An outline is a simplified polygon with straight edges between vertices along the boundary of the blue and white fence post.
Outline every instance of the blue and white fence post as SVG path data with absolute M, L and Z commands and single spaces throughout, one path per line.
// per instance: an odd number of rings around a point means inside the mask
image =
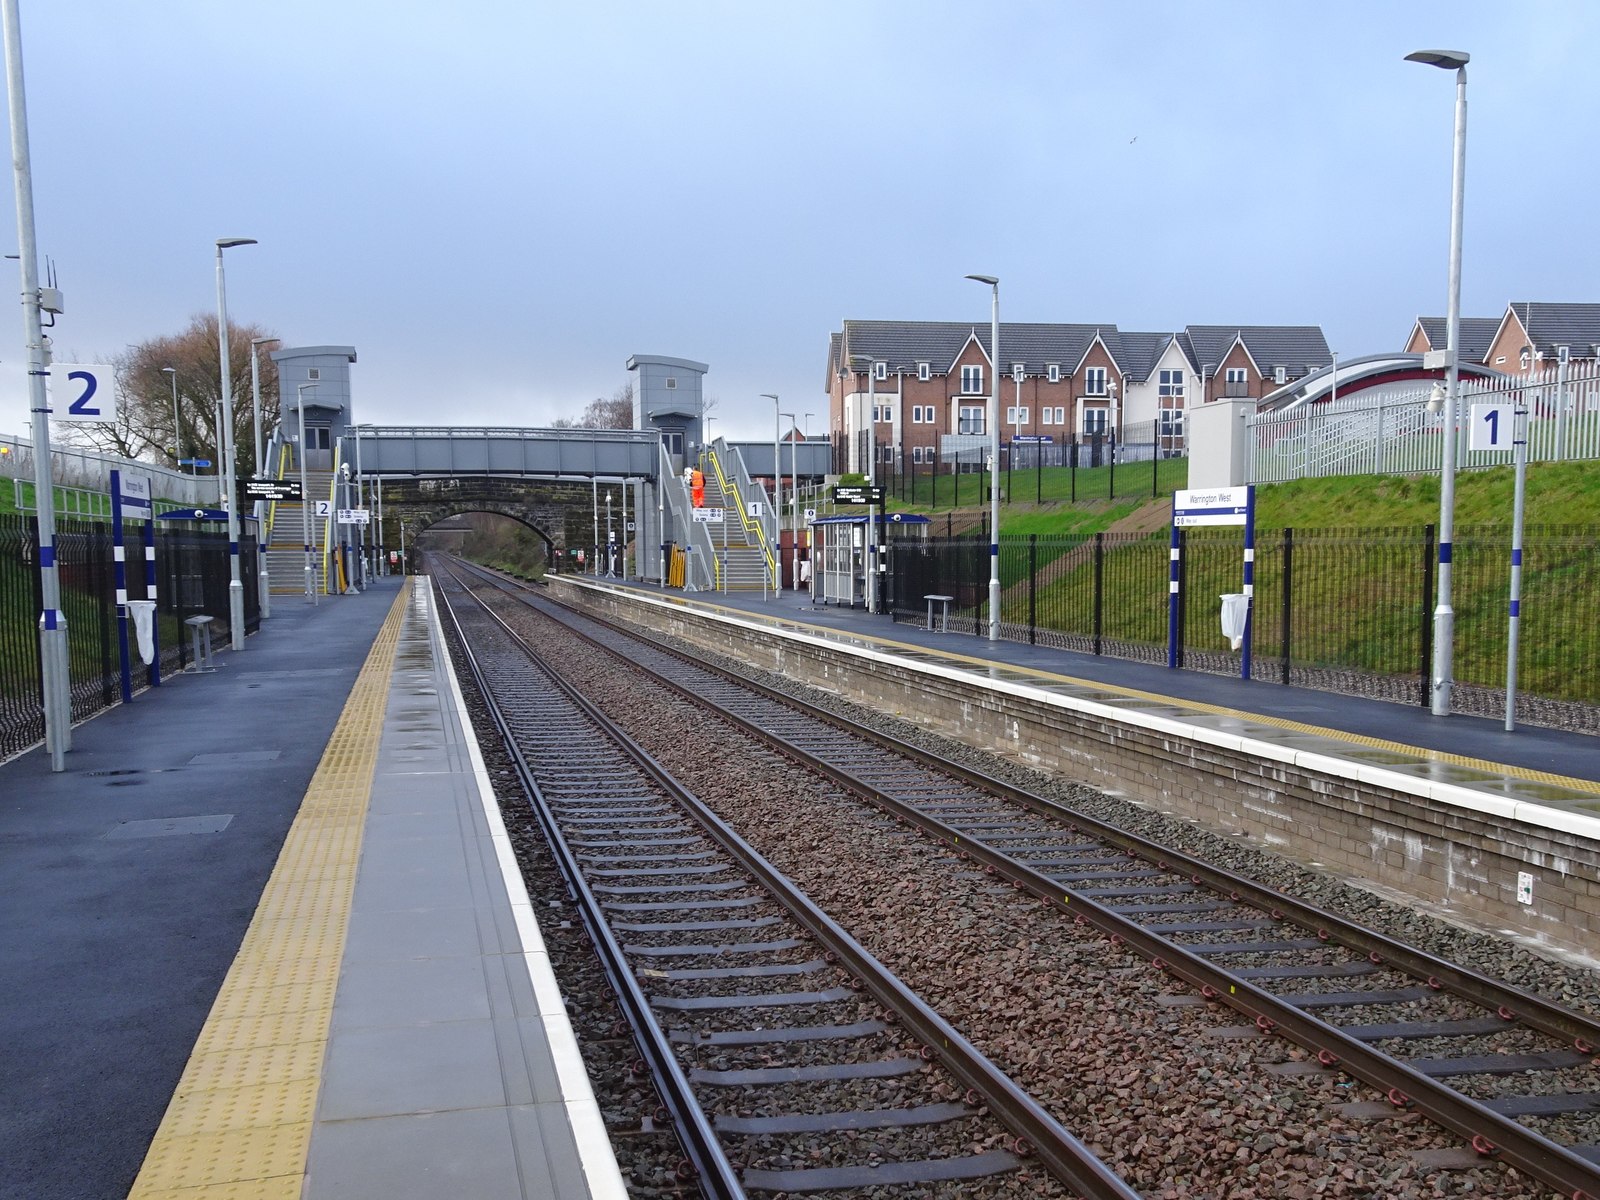
M 143 543 L 145 558 L 146 598 L 157 606 L 152 613 L 151 628 L 152 659 L 148 669 L 148 680 L 152 688 L 161 684 L 160 659 L 158 586 L 154 534 L 154 515 L 152 510 L 146 517 L 143 528 Z
M 1169 615 L 1169 667 L 1176 667 L 1178 530 L 1193 526 L 1244 526 L 1243 594 L 1245 599 L 1245 615 L 1240 639 L 1242 679 L 1249 680 L 1251 667 L 1251 620 L 1253 600 L 1254 539 L 1254 485 L 1243 485 L 1223 488 L 1179 490 L 1174 493 L 1171 600 Z M 1224 615 L 1228 611 L 1224 598 Z
M 1242 644 L 1241 679 L 1249 680 L 1251 676 L 1255 542 L 1254 537 L 1254 485 L 1248 485 L 1244 530 L 1243 592 L 1246 597 L 1246 610 Z
M 123 533 L 123 508 L 120 470 L 114 469 L 110 472 L 111 489 L 114 577 L 117 610 L 121 697 L 124 703 L 130 702 L 132 697 L 131 678 L 131 667 L 129 656 L 128 619 L 125 552 Z

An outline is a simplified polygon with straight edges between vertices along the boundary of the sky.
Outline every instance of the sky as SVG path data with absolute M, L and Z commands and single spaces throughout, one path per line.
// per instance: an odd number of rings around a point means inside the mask
M 1499 317 L 1508 301 L 1595 301 L 1593 46 L 1600 42 L 1600 6 L 1586 0 L 1121 1 L 807 0 L 803 3 L 496 0 L 280 0 L 265 6 L 210 0 L 19 0 L 39 252 L 54 265 L 67 305 L 53 333 L 57 361 L 101 362 L 216 309 L 214 242 L 221 236 L 259 240 L 227 252 L 228 314 L 298 345 L 352 344 L 355 419 L 383 424 L 546 425 L 627 384 L 634 353 L 702 360 L 721 433 L 765 440 L 773 431 L 772 393 L 814 433 L 825 430 L 827 337 L 846 319 L 989 320 L 989 291 L 964 275 L 999 276 L 1002 321 L 1101 323 L 1167 333 L 1189 324 L 1319 324 L 1340 357 L 1400 348 L 1416 315 L 1444 315 L 1447 293 L 1454 75 L 1401 60 L 1414 49 L 1470 51 L 1462 313 Z M 29 432 L 21 305 L 0 320 L 0 435 Z M 17 252 L 14 189 L 0 185 L 0 243 Z

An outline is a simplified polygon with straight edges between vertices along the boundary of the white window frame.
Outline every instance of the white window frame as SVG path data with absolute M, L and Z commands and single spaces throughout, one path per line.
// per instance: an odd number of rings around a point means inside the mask
M 959 416 L 958 433 L 969 435 L 982 435 L 987 432 L 985 428 L 986 418 L 986 407 L 981 405 L 964 405 L 960 407 Z
M 1055 424 L 1065 426 L 1066 422 L 1065 414 L 1066 410 L 1064 406 L 1057 406 L 1054 411 L 1055 413 Z
M 919 445 L 912 448 L 912 464 L 919 465 L 924 463 L 924 447 Z
M 1185 395 L 1186 383 L 1184 370 L 1180 369 L 1161 369 L 1158 374 L 1158 396 L 1163 397 L 1183 398 Z
M 1274 370 L 1274 383 L 1281 386 L 1287 382 L 1287 367 L 1283 365 L 1275 365 Z
M 919 362 L 917 365 L 917 377 L 919 381 L 928 381 L 931 377 L 931 365 L 927 362 Z
M 888 372 L 886 361 L 875 361 L 873 366 L 874 376 L 877 381 L 886 381 Z
M 1006 424 L 1013 426 L 1026 425 L 1030 423 L 1030 406 L 1009 406 L 1006 411 Z
M 1248 370 L 1243 367 L 1225 367 L 1224 382 L 1225 386 L 1229 384 L 1248 384 Z
M 1052 363 L 1047 365 L 1047 381 L 1052 384 L 1058 384 L 1060 381 L 1060 364 Z
M 1026 367 L 1025 363 L 1017 362 L 1012 365 L 1011 376 L 1014 382 L 1021 382 L 1025 381 L 1026 375 Z
M 961 394 L 966 396 L 985 395 L 983 382 L 984 366 L 979 365 L 963 365 L 961 369 L 960 382 Z
M 1085 395 L 1098 397 L 1107 395 L 1108 370 L 1103 367 L 1087 367 L 1085 371 Z
M 1097 407 L 1085 406 L 1081 411 L 1081 418 L 1082 426 L 1080 432 L 1085 436 L 1092 436 L 1097 432 L 1103 435 L 1109 431 L 1109 410 L 1104 407 Z

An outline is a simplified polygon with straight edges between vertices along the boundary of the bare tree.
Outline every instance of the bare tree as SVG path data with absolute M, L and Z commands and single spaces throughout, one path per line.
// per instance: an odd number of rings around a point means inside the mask
M 81 424 L 62 427 L 62 439 L 133 459 L 175 464 L 179 455 L 222 461 L 217 445 L 216 415 L 220 398 L 218 324 L 215 314 L 196 315 L 181 333 L 153 338 L 132 346 L 114 359 L 118 397 L 118 418 L 114 424 Z M 254 339 L 273 336 L 258 326 L 229 322 L 229 348 L 232 401 L 232 430 L 240 478 L 255 474 L 250 358 Z M 277 368 L 268 355 L 262 355 L 260 369 L 263 433 L 277 426 L 279 415 Z M 177 393 L 176 425 L 173 396 L 174 379 Z
M 632 429 L 634 425 L 634 386 L 629 382 L 620 388 L 607 399 L 597 398 L 587 406 L 581 419 L 581 424 L 586 427 L 604 429 Z

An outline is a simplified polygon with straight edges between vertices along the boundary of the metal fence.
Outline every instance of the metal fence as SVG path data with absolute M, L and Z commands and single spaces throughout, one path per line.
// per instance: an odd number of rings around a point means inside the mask
M 114 470 L 151 477 L 153 497 L 184 507 L 214 506 L 220 497 L 218 477 L 190 475 L 160 465 L 108 455 L 95 451 L 52 442 L 50 450 L 52 481 L 61 494 L 62 512 L 80 515 L 109 516 L 110 471 Z M 32 439 L 0 435 L 0 478 L 10 479 L 18 510 L 33 510 L 31 496 L 35 475 Z
M 121 667 L 111 526 L 104 522 L 63 518 L 57 522 L 55 542 L 63 609 L 67 621 L 72 719 L 81 720 L 116 702 L 120 694 Z M 0 514 L 0 759 L 43 741 L 44 733 L 37 619 L 42 608 L 36 519 L 26 514 Z M 224 629 L 228 620 L 230 571 L 227 533 L 158 526 L 154 536 L 161 673 L 183 670 L 190 658 L 185 619 L 197 615 L 212 615 Z M 135 548 L 143 534 L 142 522 L 126 522 L 128 597 L 132 600 L 147 599 L 143 556 Z M 241 574 L 244 586 L 247 631 L 259 627 L 254 538 L 241 539 Z M 146 676 L 134 650 L 134 682 L 140 685 Z
M 1250 439 L 1249 482 L 1264 483 L 1330 475 L 1423 473 L 1441 470 L 1446 422 L 1445 414 L 1428 412 L 1431 384 L 1375 398 L 1359 396 L 1299 406 L 1290 410 L 1253 414 L 1247 420 Z M 1460 386 L 1459 418 L 1455 424 L 1457 466 L 1463 470 L 1511 464 L 1513 451 L 1473 451 L 1468 448 L 1472 404 L 1524 405 L 1528 412 L 1528 458 L 1530 462 L 1600 459 L 1600 364 L 1587 362 L 1545 369 L 1530 375 L 1466 381 Z
M 1436 546 L 1433 527 L 1259 531 L 1256 539 L 1252 650 L 1254 679 L 1427 705 Z M 1014 640 L 1159 664 L 1167 659 L 1169 532 L 1001 539 L 1001 636 Z M 1530 525 L 1525 532 L 1518 698 L 1518 720 L 1600 734 L 1600 598 L 1587 583 L 1600 542 L 1600 528 Z M 1509 536 L 1502 526 L 1457 526 L 1455 547 L 1455 709 L 1492 717 L 1504 716 L 1509 560 Z M 1220 632 L 1220 596 L 1242 590 L 1242 536 L 1234 529 L 1181 530 L 1179 656 L 1183 668 L 1237 676 L 1242 664 Z M 893 548 L 887 605 L 897 620 L 924 621 L 926 594 L 951 595 L 950 628 L 975 634 L 986 633 L 989 565 L 985 538 L 971 537 L 900 543 Z

